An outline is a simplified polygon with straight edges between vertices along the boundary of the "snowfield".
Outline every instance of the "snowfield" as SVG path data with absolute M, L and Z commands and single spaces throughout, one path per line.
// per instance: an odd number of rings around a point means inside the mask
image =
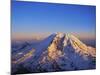
M 12 47 L 12 73 L 14 74 L 27 73 L 31 73 L 46 72 L 63 71 L 67 71 L 80 70 L 95 69 L 96 67 L 96 49 L 91 46 L 89 46 L 79 40 L 78 38 L 71 34 L 59 33 L 55 33 L 57 34 L 53 34 L 48 37 L 40 42 L 38 42 L 35 46 L 32 44 L 25 43 L 20 45 L 16 47 L 15 45 L 13 49 Z

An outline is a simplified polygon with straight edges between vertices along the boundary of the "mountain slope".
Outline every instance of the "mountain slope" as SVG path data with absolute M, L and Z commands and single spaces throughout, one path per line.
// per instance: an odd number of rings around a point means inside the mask
M 95 59 L 94 60 L 95 56 L 95 48 L 92 48 L 92 46 L 90 50 L 90 46 L 87 46 L 79 40 L 74 36 L 70 34 L 66 34 L 68 35 L 62 33 L 58 33 L 55 37 L 52 42 L 47 49 L 48 51 L 48 55 L 43 57 L 42 61 L 41 59 L 40 61 L 44 63 L 47 63 L 47 59 L 49 62 L 55 62 L 52 64 L 58 65 L 59 63 L 59 67 L 60 69 L 58 70 L 68 70 L 83 69 L 88 69 L 93 68 L 96 66 L 92 63 L 95 63 L 93 62 Z M 53 68 L 51 68 L 55 70 L 57 69 Z M 49 71 L 47 67 L 46 70 L 47 70 Z M 62 66 L 63 65 L 65 66 Z
M 22 59 L 25 60 L 17 63 L 11 63 L 13 64 L 12 69 L 13 67 L 13 73 L 18 73 L 18 68 L 21 68 L 20 65 L 24 65 L 22 66 L 30 72 L 44 72 L 48 71 L 46 72 L 57 71 L 63 71 L 76 70 L 89 69 L 93 69 L 95 68 L 95 64 L 96 52 L 95 48 L 94 48 L 90 46 L 88 46 L 83 43 L 78 39 L 74 36 L 70 34 L 59 33 L 55 33 L 57 34 L 54 34 L 45 39 L 38 44 L 35 48 L 35 49 L 33 47 L 29 52 L 25 53 L 23 57 L 22 58 L 17 60 L 17 61 Z M 33 49 L 34 49 L 34 51 L 32 51 Z
M 69 35 L 69 36 L 71 40 L 70 41 L 72 45 L 76 52 L 80 52 L 78 53 L 85 55 L 89 55 L 93 57 L 95 57 L 96 53 L 95 52 L 95 48 L 88 46 L 83 43 L 74 36 L 73 35 Z

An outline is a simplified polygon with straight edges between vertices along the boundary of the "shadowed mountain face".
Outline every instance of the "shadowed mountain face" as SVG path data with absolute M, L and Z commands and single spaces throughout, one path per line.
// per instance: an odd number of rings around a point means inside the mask
M 95 69 L 95 64 L 96 52 L 95 48 L 94 48 L 90 46 L 88 46 L 82 42 L 74 36 L 70 34 L 58 33 L 54 34 L 53 34 L 47 38 L 42 41 L 38 43 L 34 46 L 29 44 L 25 44 L 26 48 L 25 46 L 24 49 L 19 49 L 15 52 L 12 51 L 12 73 L 16 74 L 23 73 L 31 73 L 42 72 L 46 72 L 63 71 L 67 71 L 78 70 Z

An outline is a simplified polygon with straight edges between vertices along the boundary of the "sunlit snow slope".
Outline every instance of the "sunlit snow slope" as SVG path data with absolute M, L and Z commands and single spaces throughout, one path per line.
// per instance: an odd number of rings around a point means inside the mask
M 32 46 L 34 45 L 27 46 L 31 48 L 28 48 L 24 51 L 23 49 L 22 54 L 19 52 L 14 54 L 13 56 L 12 63 L 12 73 L 29 73 L 40 72 L 44 72 L 61 71 L 65 71 L 78 70 L 91 69 L 95 69 L 95 63 L 96 53 L 96 49 L 90 46 L 88 46 L 79 40 L 78 38 L 71 34 L 60 33 L 56 33 L 51 35 L 47 38 L 40 42 L 34 47 Z M 15 57 L 16 59 L 16 54 L 18 57 L 18 53 L 20 57 L 15 60 L 13 60 Z M 22 70 L 22 71 L 19 70 L 23 69 Z

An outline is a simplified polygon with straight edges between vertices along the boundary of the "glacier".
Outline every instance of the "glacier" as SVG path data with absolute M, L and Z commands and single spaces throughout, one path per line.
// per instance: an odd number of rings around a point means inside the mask
M 18 47 L 18 48 L 16 51 L 15 48 L 13 53 L 12 51 L 12 72 L 13 74 L 28 73 L 33 73 L 48 72 L 63 71 L 67 71 L 82 70 L 95 69 L 96 67 L 96 49 L 93 47 L 89 46 L 85 44 L 76 37 L 75 36 L 71 34 L 67 34 L 59 32 L 60 33 L 57 33 L 53 34 L 36 44 L 35 47 L 32 43 L 31 45 L 27 43 L 23 45 L 27 46 L 26 47 L 22 49 L 23 48 Z

